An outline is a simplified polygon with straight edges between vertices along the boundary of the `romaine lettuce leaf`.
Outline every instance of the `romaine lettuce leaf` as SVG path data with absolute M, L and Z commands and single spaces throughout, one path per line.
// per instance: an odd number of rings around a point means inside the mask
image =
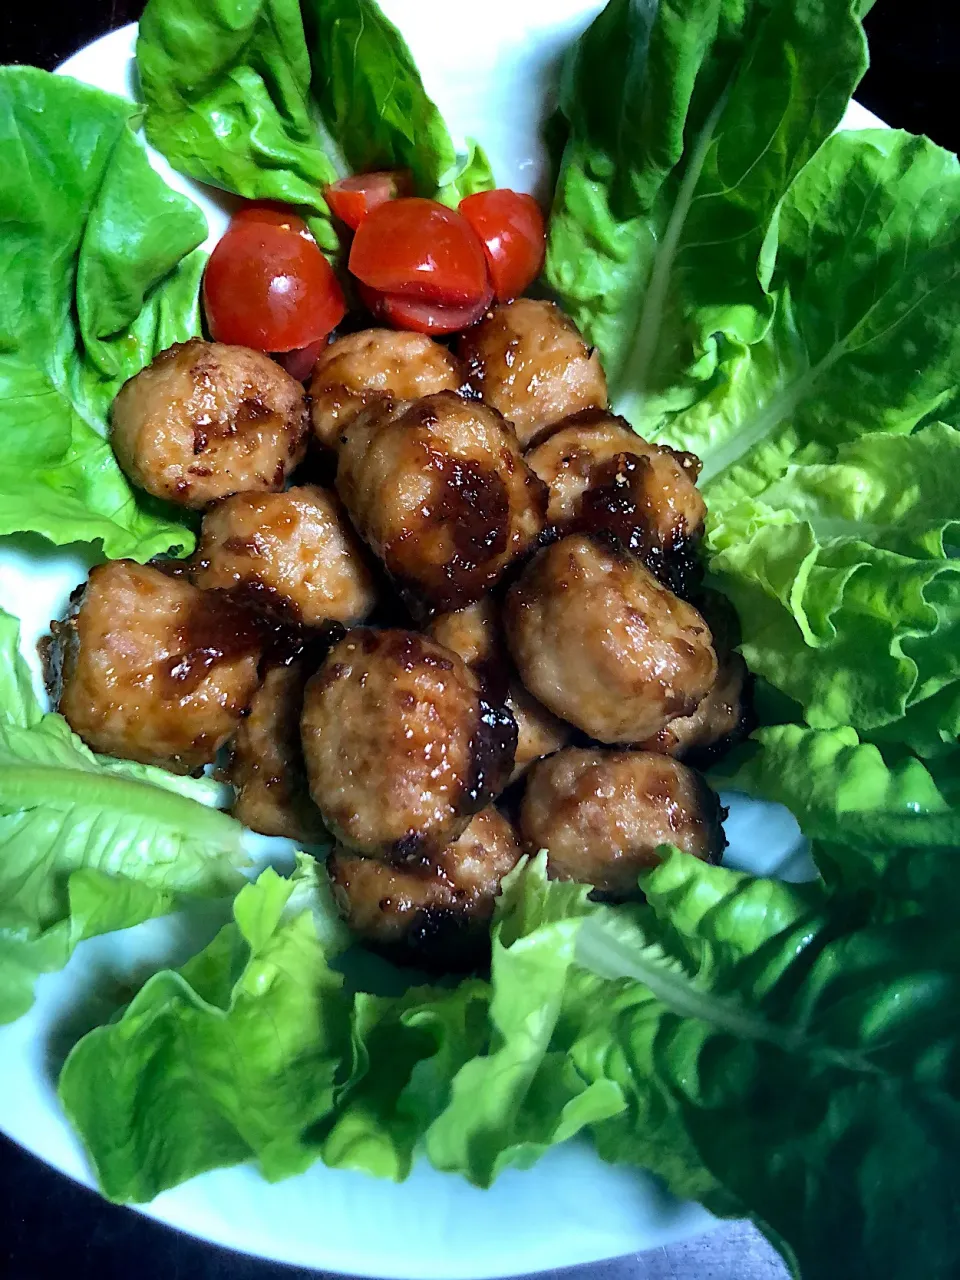
M 495 186 L 486 157 L 476 143 L 471 143 L 469 157 L 461 167 L 457 151 L 437 107 L 427 95 L 415 63 L 402 36 L 373 0 L 304 0 L 304 12 L 313 71 L 313 92 L 325 125 L 352 171 L 359 173 L 382 169 L 405 168 L 411 172 L 416 190 L 421 195 L 440 198 L 454 207 L 463 196 Z
M 59 1098 L 82 1139 L 106 1196 L 141 1202 L 199 1172 L 256 1157 L 265 1176 L 274 1179 L 301 1171 L 318 1156 L 314 1129 L 328 1117 L 333 1105 L 338 1074 L 349 1043 L 349 1002 L 342 996 L 342 978 L 326 961 L 341 943 L 341 930 L 322 867 L 302 854 L 293 878 L 283 879 L 270 868 L 236 896 L 233 922 L 180 971 L 163 971 L 150 978 L 118 1021 L 90 1033 L 74 1047 L 60 1075 Z
M 130 487 L 105 440 L 108 407 L 120 385 L 165 347 L 199 332 L 198 294 L 203 255 L 191 252 L 207 234 L 204 216 L 189 200 L 171 191 L 152 169 L 133 133 L 139 113 L 137 107 L 71 80 L 30 68 L 0 68 L 0 254 L 0 430 L 4 444 L 0 467 L 0 534 L 33 530 L 58 543 L 102 540 L 106 554 L 144 560 L 172 548 L 189 550 L 194 537 L 178 517 Z
M 829 461 L 838 446 L 875 430 L 904 433 L 938 417 L 951 421 L 960 405 L 960 283 L 957 211 L 960 207 L 960 167 L 956 158 L 927 140 L 892 130 L 872 130 L 860 133 L 842 132 L 830 138 L 797 178 L 770 227 L 767 246 L 769 292 L 775 301 L 775 320 L 759 342 L 732 348 L 715 383 L 701 403 L 674 418 L 661 438 L 668 443 L 683 441 L 704 460 L 701 476 L 712 512 L 721 517 L 732 503 L 756 495 L 781 476 L 789 463 Z
M 36 974 L 62 967 L 82 938 L 126 927 L 172 910 L 184 896 L 218 897 L 232 894 L 244 883 L 238 869 L 245 861 L 239 824 L 210 805 L 219 790 L 211 780 L 175 777 L 160 769 L 94 756 L 58 714 L 43 715 L 31 690 L 29 674 L 18 651 L 16 622 L 0 611 L 0 698 L 0 1022 L 14 1020 L 30 1007 Z
M 614 1078 L 634 1101 L 637 1116 L 664 1111 L 684 1133 L 689 1151 L 723 1187 L 726 1201 L 716 1209 L 750 1214 L 805 1276 L 852 1274 L 895 1280 L 915 1276 L 918 1257 L 931 1275 L 952 1275 L 960 1265 L 960 1250 L 952 1224 L 960 1177 L 957 1158 L 960 970 L 943 928 L 917 915 L 876 924 L 858 919 L 856 899 L 829 901 L 819 886 L 772 886 L 777 909 L 769 908 L 770 883 L 700 864 L 677 852 L 641 881 L 657 922 L 643 921 L 630 940 L 621 924 L 612 932 L 599 915 L 585 922 L 577 942 L 577 960 L 608 979 L 629 979 L 653 998 L 611 1021 L 595 1011 L 593 1029 L 571 1051 L 586 1079 Z M 611 1124 L 613 1152 L 659 1170 L 672 1186 L 679 1144 L 672 1142 L 661 1167 L 642 1127 Z M 660 926 L 668 928 L 673 953 L 664 961 L 650 945 Z
M 690 404 L 710 388 L 730 347 L 755 343 L 769 327 L 773 303 L 765 290 L 769 269 L 766 239 L 788 186 L 839 122 L 867 61 L 857 7 L 848 2 L 765 3 L 760 0 L 667 0 L 654 6 L 634 0 L 611 0 L 569 55 L 563 74 L 561 105 L 569 130 L 551 216 L 546 277 L 587 338 L 600 349 L 615 406 L 645 433 L 661 424 L 664 413 Z
M 371 0 L 272 0 L 149 0 L 140 24 L 137 58 L 149 140 L 179 171 L 248 199 L 284 201 L 298 207 L 324 251 L 335 253 L 339 241 L 322 190 L 344 172 L 399 167 L 411 169 L 418 192 L 455 204 L 462 195 L 494 185 L 487 160 L 474 143 L 463 166 L 437 107 L 426 94 L 418 70 L 400 33 Z
M 960 431 L 940 423 L 907 436 L 868 434 L 835 449 L 833 462 L 788 466 L 783 476 L 755 497 L 729 501 L 710 519 L 711 570 L 719 586 L 734 601 L 743 622 L 743 653 L 751 669 L 802 706 L 808 723 L 817 728 L 851 725 L 862 734 L 904 743 L 927 757 L 953 749 L 960 731 L 960 561 L 950 554 L 960 519 L 960 493 L 951 478 L 960 464 Z

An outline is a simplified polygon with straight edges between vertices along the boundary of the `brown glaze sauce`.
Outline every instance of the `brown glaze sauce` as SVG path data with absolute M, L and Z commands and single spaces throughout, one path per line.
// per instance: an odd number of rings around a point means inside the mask
M 651 531 L 655 528 L 655 495 L 649 487 L 656 484 L 655 472 L 648 457 L 621 452 L 593 470 L 591 486 L 583 493 L 574 527 L 578 532 L 604 535 L 614 539 L 643 561 L 650 572 L 677 595 L 686 598 L 698 587 L 702 576 L 699 553 L 699 538 L 687 536 L 678 525 L 665 542 Z

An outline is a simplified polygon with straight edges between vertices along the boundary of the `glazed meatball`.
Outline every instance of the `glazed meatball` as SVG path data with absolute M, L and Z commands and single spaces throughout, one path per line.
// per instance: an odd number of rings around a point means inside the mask
M 520 814 L 521 834 L 529 851 L 547 850 L 550 876 L 590 884 L 602 893 L 620 898 L 636 895 L 638 873 L 658 863 L 657 847 L 668 843 L 704 861 L 718 862 L 725 845 L 721 822 L 723 813 L 718 799 L 698 773 L 664 755 L 645 752 L 607 752 L 569 748 L 532 767 Z
M 501 698 L 517 724 L 518 736 L 514 767 L 510 781 L 517 780 L 535 760 L 559 750 L 570 738 L 573 727 L 558 719 L 533 697 L 517 678 L 502 639 L 496 607 L 491 597 L 487 596 L 458 611 L 437 615 L 428 628 L 428 634 L 457 653 L 484 683 L 493 698 Z
M 485 319 L 462 335 L 458 349 L 465 363 L 470 386 L 513 425 L 523 447 L 535 441 L 550 426 L 573 413 L 589 408 L 607 408 L 606 380 L 596 350 L 588 347 L 569 318 L 552 302 L 522 298 L 495 308 Z
M 526 454 L 527 463 L 549 487 L 548 523 L 566 531 L 609 532 L 641 557 L 658 577 L 681 575 L 702 534 L 706 508 L 695 482 L 701 465 L 694 455 L 650 444 L 632 430 L 624 419 L 596 411 L 585 411 L 560 424 L 544 441 Z
M 261 638 L 247 618 L 180 578 L 172 578 L 154 568 L 127 561 L 115 561 L 94 567 L 68 621 L 52 626 L 61 674 L 57 708 L 73 729 L 95 751 L 187 773 L 209 763 L 235 730 L 256 687 Z
M 440 609 L 457 608 L 477 599 L 501 577 L 510 564 L 529 550 L 543 527 L 545 488 L 525 464 L 512 434 L 496 411 L 448 391 L 413 402 L 363 412 L 343 431 L 336 485 L 353 523 L 399 585 Z
M 522 776 L 534 762 L 558 751 L 568 743 L 572 735 L 572 726 L 556 717 L 525 688 L 520 681 L 515 679 L 510 684 L 505 702 L 506 707 L 517 723 L 518 737 L 511 782 Z
M 192 579 L 201 588 L 241 589 L 281 614 L 311 627 L 333 620 L 349 626 L 365 619 L 376 601 L 373 580 L 362 549 L 335 495 L 318 487 L 305 485 L 275 494 L 242 493 L 222 501 L 205 514 Z
M 671 719 L 692 713 L 716 679 L 717 663 L 709 628 L 699 613 L 664 587 L 634 556 L 583 535 L 571 535 L 540 551 L 508 593 L 504 614 L 507 642 L 524 684 L 549 709 L 602 743 L 638 743 L 659 732 Z
M 336 898 L 348 925 L 364 939 L 393 951 L 399 945 L 422 962 L 442 964 L 446 969 L 474 959 L 487 937 L 486 925 L 491 916 L 502 878 L 514 868 L 522 853 L 510 823 L 491 805 L 471 819 L 463 834 L 427 863 L 406 868 L 354 854 L 338 846 L 327 862 Z
M 338 840 L 352 849 L 385 857 L 413 856 L 442 846 L 462 833 L 470 818 L 503 788 L 512 766 L 516 744 L 516 726 L 507 714 L 486 704 L 477 678 L 455 653 L 414 632 L 357 630 L 335 645 L 306 689 L 301 728 L 311 794 Z
M 465 377 L 460 361 L 444 347 L 423 334 L 371 328 L 341 337 L 323 350 L 315 367 L 310 386 L 311 414 L 314 433 L 322 445 L 336 450 L 341 432 L 364 407 L 387 396 L 395 400 L 413 400 L 445 390 L 457 391 L 464 385 Z
M 161 352 L 148 367 L 124 384 L 113 403 L 110 441 L 121 467 L 132 482 L 152 495 L 191 508 L 202 509 L 217 500 L 241 491 L 278 492 L 304 455 L 309 427 L 303 387 L 268 356 L 245 348 L 194 339 Z
M 233 744 L 228 778 L 238 790 L 232 811 L 237 819 L 255 831 L 268 836 L 283 836 L 306 843 L 316 843 L 324 839 L 325 831 L 320 813 L 309 797 L 300 734 L 300 718 L 307 672 L 303 662 L 270 668 L 253 696 L 248 713 L 241 723 Z
M 712 748 L 732 746 L 746 731 L 745 687 L 747 668 L 740 654 L 732 653 L 721 659 L 716 681 L 691 715 L 673 720 L 642 745 L 646 750 L 660 752 L 683 760 L 692 755 L 701 756 Z

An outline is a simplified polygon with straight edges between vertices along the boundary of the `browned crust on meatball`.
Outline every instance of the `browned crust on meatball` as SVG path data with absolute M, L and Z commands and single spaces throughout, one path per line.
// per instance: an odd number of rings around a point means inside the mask
M 361 629 L 351 632 L 333 648 L 306 689 L 301 728 L 311 794 L 338 841 L 367 854 L 396 859 L 419 858 L 457 837 L 471 818 L 505 786 L 516 748 L 516 726 L 509 714 L 487 704 L 478 680 L 457 655 L 416 632 L 395 630 L 375 632 Z
M 607 743 L 635 743 L 649 738 L 678 716 L 691 714 L 716 679 L 717 662 L 709 629 L 701 614 L 661 585 L 636 557 L 587 536 L 572 535 L 538 552 L 507 595 L 503 618 L 509 649 L 525 686 L 554 714 L 569 721 L 593 738 Z
M 235 730 L 257 684 L 257 670 L 262 640 L 259 632 L 244 614 L 233 611 L 216 596 L 209 596 L 182 579 L 173 579 L 154 568 L 127 561 L 116 561 L 94 567 L 69 619 L 55 628 L 55 642 L 60 651 L 61 685 L 58 708 L 73 729 L 93 749 L 113 756 L 166 767 L 177 773 L 191 772 L 210 762 Z
M 300 717 L 308 669 L 304 662 L 272 667 L 266 673 L 234 738 L 229 769 L 229 780 L 238 791 L 231 811 L 237 819 L 256 832 L 270 836 L 282 836 L 306 843 L 319 843 L 326 835 L 320 812 L 309 797 L 300 733 Z
M 725 843 L 722 828 L 724 813 L 718 798 L 699 774 L 667 756 L 646 752 L 610 752 L 569 748 L 533 766 L 521 808 L 520 827 L 527 851 L 547 850 L 549 875 L 590 884 L 603 894 L 620 899 L 636 896 L 639 872 L 658 864 L 660 845 L 672 845 L 704 861 L 719 862 Z
M 612 536 L 641 557 L 652 572 L 674 590 L 684 594 L 695 577 L 706 509 L 695 483 L 701 464 L 694 455 L 649 443 L 634 432 L 624 418 L 589 409 L 557 424 L 543 441 L 525 454 L 527 463 L 549 487 L 548 523 L 562 532 L 598 533 Z
M 366 560 L 366 553 L 352 529 L 335 494 L 313 485 L 302 485 L 277 494 L 238 493 L 213 507 L 204 517 L 200 541 L 192 567 L 193 581 L 202 589 L 251 590 L 274 597 L 286 616 L 313 628 L 335 620 L 347 626 L 363 621 L 376 603 L 374 581 Z
M 194 339 L 162 351 L 151 364 L 123 385 L 111 409 L 111 443 L 121 468 L 133 483 L 160 499 L 201 510 L 217 500 L 241 491 L 278 492 L 304 456 L 309 427 L 304 388 L 265 354 L 240 347 Z
M 659 752 L 683 760 L 692 759 L 704 767 L 707 762 L 742 739 L 749 730 L 749 710 L 746 697 L 747 667 L 739 653 L 730 653 L 721 659 L 716 681 L 691 715 L 672 720 L 642 745 L 645 750 Z
M 426 633 L 457 653 L 480 679 L 494 702 L 502 701 L 517 723 L 518 739 L 511 782 L 519 778 L 534 761 L 558 750 L 569 741 L 573 731 L 572 726 L 558 719 L 525 689 L 515 672 L 504 642 L 497 606 L 489 595 L 463 609 L 438 615 L 430 623 Z
M 495 308 L 484 320 L 461 335 L 457 350 L 465 363 L 470 387 L 512 424 L 523 447 L 532 444 L 556 422 L 582 409 L 607 407 L 606 382 L 597 351 L 587 346 L 571 320 L 552 302 L 522 298 Z
M 352 853 L 339 845 L 330 856 L 328 867 L 339 907 L 351 930 L 394 958 L 447 969 L 469 967 L 479 960 L 488 943 L 487 927 L 503 877 L 516 866 L 522 851 L 510 823 L 491 805 L 472 819 L 462 834 L 430 860 L 414 866 L 398 866 Z
M 340 433 L 363 409 L 386 398 L 406 401 L 443 391 L 457 391 L 464 387 L 466 379 L 462 363 L 452 352 L 426 335 L 380 328 L 369 328 L 339 338 L 321 351 L 310 382 L 311 419 L 315 436 L 323 447 L 334 450 L 338 447 Z
M 343 431 L 336 486 L 355 527 L 397 583 L 442 610 L 456 609 L 484 595 L 535 543 L 543 527 L 546 489 L 524 462 L 514 437 L 496 411 L 448 391 L 405 404 L 394 404 L 363 412 Z

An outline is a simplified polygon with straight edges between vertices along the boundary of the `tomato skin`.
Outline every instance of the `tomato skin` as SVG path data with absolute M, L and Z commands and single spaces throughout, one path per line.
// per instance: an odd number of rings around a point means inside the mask
M 324 192 L 325 198 L 333 214 L 350 228 L 355 231 L 363 220 L 373 209 L 390 200 L 410 195 L 413 189 L 412 176 L 408 170 L 386 170 L 347 177 L 326 187 Z
M 543 266 L 546 244 L 544 219 L 540 207 L 531 196 L 508 189 L 498 189 L 469 195 L 460 202 L 459 210 L 474 229 L 484 246 L 497 300 L 504 301 L 520 296 L 539 275 Z
M 214 340 L 269 352 L 285 352 L 307 347 L 330 332 L 344 316 L 347 307 L 335 274 L 301 220 L 293 215 L 278 215 L 268 209 L 255 216 L 253 210 L 245 211 L 213 249 L 204 274 L 203 301 L 209 329 Z
M 259 202 L 247 204 L 233 214 L 228 231 L 252 224 L 262 224 L 281 228 L 295 233 L 307 240 L 316 243 L 306 222 L 280 203 Z
M 487 263 L 483 246 L 468 222 L 458 213 L 432 200 L 410 197 L 390 201 L 377 207 L 361 223 L 354 237 L 349 259 L 349 269 L 362 283 L 383 293 L 449 306 L 468 306 L 476 304 L 485 294 L 488 287 Z
M 488 286 L 487 292 L 478 302 L 470 305 L 450 307 L 398 295 L 385 294 L 369 288 L 361 283 L 357 285 L 360 297 L 375 319 L 392 327 L 436 336 L 459 332 L 477 323 L 488 309 L 493 299 L 492 287 Z

